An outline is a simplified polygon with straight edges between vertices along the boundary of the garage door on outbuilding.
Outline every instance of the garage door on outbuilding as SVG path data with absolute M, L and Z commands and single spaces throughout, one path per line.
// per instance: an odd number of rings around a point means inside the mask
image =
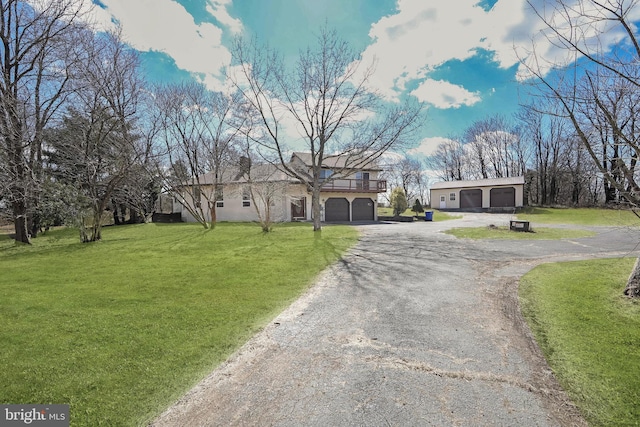
M 347 223 L 350 219 L 349 210 L 349 201 L 345 198 L 328 198 L 325 202 L 325 222 L 341 222 L 346 221 Z
M 374 213 L 375 205 L 373 201 L 369 198 L 355 198 L 352 203 L 352 221 L 363 221 L 374 220 Z
M 460 190 L 460 209 L 475 208 L 482 208 L 482 189 L 470 189 L 468 190 Z
M 516 192 L 514 187 L 505 187 L 503 188 L 492 188 L 490 191 L 490 207 L 516 207 Z

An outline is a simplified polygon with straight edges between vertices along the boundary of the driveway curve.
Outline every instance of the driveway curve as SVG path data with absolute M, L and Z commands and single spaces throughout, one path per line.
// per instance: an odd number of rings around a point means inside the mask
M 456 226 L 508 225 L 509 215 L 465 214 L 461 219 L 443 222 L 381 223 L 360 226 L 362 239 L 343 259 L 324 272 L 313 287 L 215 371 L 157 419 L 152 426 L 358 426 L 557 426 L 586 424 L 557 383 L 518 312 L 517 287 L 519 277 L 539 263 L 605 257 L 638 256 L 639 230 L 613 227 L 591 227 L 598 234 L 590 238 L 550 241 L 513 241 L 457 239 L 441 232 Z

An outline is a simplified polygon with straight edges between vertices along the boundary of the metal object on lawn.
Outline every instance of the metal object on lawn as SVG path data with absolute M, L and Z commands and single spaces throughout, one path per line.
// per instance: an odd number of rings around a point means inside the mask
M 510 220 L 510 230 L 515 231 L 520 231 L 529 232 L 530 230 L 530 223 L 529 221 L 517 220 Z

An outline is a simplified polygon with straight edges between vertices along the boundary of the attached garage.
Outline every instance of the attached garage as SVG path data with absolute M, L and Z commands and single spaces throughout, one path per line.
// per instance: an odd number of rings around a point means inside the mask
M 374 220 L 374 213 L 375 205 L 373 201 L 369 198 L 355 198 L 352 203 L 352 221 L 359 221 Z
M 346 222 L 350 221 L 349 208 L 349 201 L 345 198 L 328 198 L 325 202 L 325 222 Z
M 490 191 L 490 207 L 515 207 L 516 195 L 515 197 L 516 192 L 514 187 L 505 187 L 503 188 L 492 188 Z
M 478 208 L 482 208 L 482 189 L 470 189 L 468 190 L 460 190 L 460 209 Z

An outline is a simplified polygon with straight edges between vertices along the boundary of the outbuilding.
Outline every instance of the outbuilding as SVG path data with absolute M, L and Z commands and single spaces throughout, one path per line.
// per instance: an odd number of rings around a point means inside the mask
M 436 209 L 455 210 L 486 211 L 496 209 L 518 208 L 524 206 L 524 176 L 515 177 L 461 181 L 449 181 L 436 183 L 431 186 L 430 194 L 431 198 L 431 207 Z

